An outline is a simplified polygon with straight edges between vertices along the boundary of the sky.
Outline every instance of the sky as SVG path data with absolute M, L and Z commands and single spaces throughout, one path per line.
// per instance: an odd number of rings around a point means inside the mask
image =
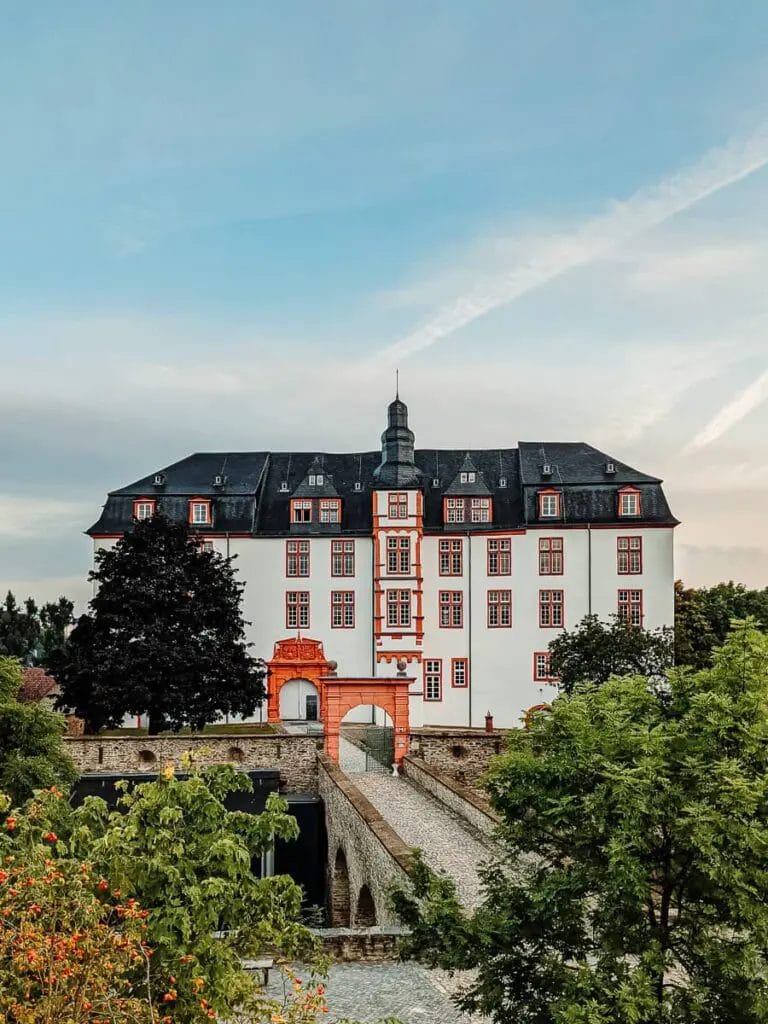
M 63 593 L 85 601 L 92 549 L 83 532 L 96 520 L 107 492 L 200 450 L 369 450 L 377 448 L 397 368 L 418 446 L 514 446 L 519 440 L 586 441 L 645 472 L 660 476 L 676 516 L 676 574 L 693 586 L 731 579 L 768 586 L 768 4 L 755 0 L 726 5 L 719 0 L 477 0 L 291 0 L 29 3 L 0 0 L 0 588 L 46 600 Z

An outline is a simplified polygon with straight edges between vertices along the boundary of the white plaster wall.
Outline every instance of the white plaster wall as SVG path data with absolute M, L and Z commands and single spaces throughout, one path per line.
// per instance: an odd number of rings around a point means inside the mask
M 591 610 L 604 620 L 616 613 L 619 588 L 642 588 L 644 599 L 644 623 L 647 628 L 674 624 L 673 529 L 608 528 L 559 530 L 554 526 L 512 535 L 512 576 L 487 577 L 487 535 L 463 536 L 463 576 L 442 578 L 438 574 L 439 535 L 422 538 L 424 634 L 423 659 L 441 658 L 443 671 L 443 699 L 439 702 L 423 701 L 423 664 L 410 663 L 407 674 L 415 676 L 410 707 L 411 723 L 483 727 L 486 712 L 491 710 L 497 727 L 515 727 L 528 707 L 554 697 L 554 687 L 533 680 L 533 652 L 544 651 L 560 630 L 539 627 L 539 589 L 563 589 L 566 627 L 573 629 L 590 609 L 589 549 L 591 540 Z M 285 592 L 291 589 L 310 591 L 310 627 L 301 633 L 323 642 L 326 656 L 338 662 L 340 675 L 394 677 L 396 663 L 374 663 L 372 589 L 372 538 L 356 538 L 356 575 L 352 578 L 335 578 L 330 575 L 331 538 L 310 538 L 310 577 L 288 579 L 285 574 L 285 538 L 236 538 L 228 544 L 240 577 L 245 583 L 243 610 L 254 655 L 269 659 L 276 641 L 292 634 L 285 626 Z M 643 573 L 623 577 L 617 573 L 616 538 L 623 535 L 643 537 Z M 538 575 L 538 541 L 541 536 L 563 536 L 565 573 L 561 576 Z M 464 626 L 460 629 L 440 629 L 438 621 L 438 592 L 442 589 L 464 591 Z M 356 625 L 354 629 L 330 628 L 330 592 L 336 590 L 354 590 L 356 597 Z M 487 590 L 509 588 L 512 592 L 512 628 L 487 628 Z M 451 688 L 451 658 L 470 657 L 470 688 Z M 370 722 L 370 710 L 361 708 L 350 717 Z M 386 645 L 395 649 L 408 647 L 412 637 Z M 227 555 L 226 539 L 214 539 L 216 549 Z M 114 540 L 97 541 L 97 546 L 112 547 Z

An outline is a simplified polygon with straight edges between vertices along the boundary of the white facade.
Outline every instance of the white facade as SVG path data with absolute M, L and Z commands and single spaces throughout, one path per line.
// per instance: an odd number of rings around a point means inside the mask
M 412 725 L 482 726 L 489 711 L 497 727 L 517 726 L 526 710 L 555 696 L 551 682 L 535 678 L 535 654 L 543 654 L 562 627 L 541 626 L 541 592 L 556 592 L 562 600 L 563 625 L 571 630 L 589 612 L 605 620 L 619 611 L 619 591 L 631 600 L 630 614 L 640 615 L 645 628 L 673 625 L 673 527 L 624 524 L 594 527 L 553 522 L 510 531 L 422 533 L 420 490 L 408 490 L 406 516 L 390 517 L 389 491 L 374 491 L 373 536 L 239 537 L 210 536 L 215 549 L 225 556 L 234 556 L 239 579 L 245 582 L 243 610 L 253 654 L 269 661 L 276 641 L 299 633 L 323 642 L 326 657 L 337 662 L 341 676 L 394 676 L 399 657 L 408 660 L 408 674 L 415 676 L 410 709 Z M 287 576 L 286 544 L 299 539 L 309 544 L 308 576 Z M 354 576 L 332 576 L 332 543 L 341 540 L 354 543 Z M 540 572 L 540 539 L 562 540 L 562 573 L 548 574 Z M 511 562 L 509 575 L 489 575 L 488 543 L 509 539 Z M 354 627 L 332 626 L 332 592 L 352 593 Z M 308 594 L 308 625 L 288 625 L 286 604 L 289 591 Z M 489 625 L 489 592 L 502 592 L 502 604 L 511 596 L 511 625 Z M 311 684 L 296 685 L 285 694 L 287 717 L 304 717 Z M 460 575 L 440 575 L 440 544 L 453 540 L 460 552 Z M 619 573 L 618 539 L 640 538 L 640 557 L 633 553 L 633 574 Z M 390 592 L 408 593 L 409 615 L 396 625 L 388 617 Z M 390 537 L 407 541 L 407 559 L 394 570 L 388 557 Z M 448 593 L 453 625 L 441 625 L 441 592 Z M 96 538 L 97 547 L 112 546 L 115 540 Z M 458 662 L 456 681 L 466 685 L 454 686 L 453 667 Z M 429 669 L 431 693 L 424 693 Z

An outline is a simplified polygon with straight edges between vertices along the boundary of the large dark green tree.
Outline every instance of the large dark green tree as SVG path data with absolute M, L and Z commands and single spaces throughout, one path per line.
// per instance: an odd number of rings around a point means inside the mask
M 202 550 L 188 534 L 187 526 L 158 516 L 137 523 L 112 549 L 99 551 L 90 577 L 97 587 L 87 615 L 80 617 L 64 649 L 52 658 L 49 665 L 62 689 L 61 703 L 83 717 L 91 731 L 120 725 L 126 715 L 148 715 L 150 732 L 189 726 L 197 730 L 224 714 L 251 715 L 264 696 L 264 665 L 249 654 L 241 608 L 243 584 L 237 582 L 231 562 L 214 552 Z
M 478 973 L 460 1001 L 466 1009 L 484 1012 L 498 1022 L 522 1024 L 764 1024 L 768 1015 L 768 639 L 749 622 L 738 623 L 709 670 L 674 668 L 660 686 L 640 677 L 616 679 L 557 698 L 550 713 L 535 717 L 529 730 L 513 733 L 508 751 L 491 768 L 487 787 L 501 819 L 499 859 L 484 871 L 484 903 L 473 913 L 460 909 L 451 881 L 419 865 L 412 892 L 395 896 L 400 913 L 412 930 L 409 951 L 429 963 L 449 969 L 474 968 Z
M 724 643 L 733 620 L 754 617 L 757 626 L 768 632 L 768 587 L 761 590 L 750 590 L 743 585 L 732 581 L 707 588 L 686 588 L 680 580 L 675 583 L 675 663 L 701 668 L 710 666 L 714 648 Z
M 559 689 L 569 694 L 579 682 L 603 683 L 613 676 L 635 674 L 653 677 L 661 676 L 672 663 L 673 649 L 673 634 L 671 629 L 646 630 L 629 624 L 615 615 L 608 624 L 591 615 L 584 618 L 573 631 L 565 630 L 549 644 L 551 673 L 559 679 Z
M 30 797 L 34 790 L 56 784 L 67 785 L 78 776 L 74 765 L 63 749 L 61 739 L 66 727 L 63 717 L 53 712 L 43 704 L 21 703 L 18 698 L 22 682 L 22 669 L 19 660 L 0 655 L 0 791 L 6 792 L 17 805 Z

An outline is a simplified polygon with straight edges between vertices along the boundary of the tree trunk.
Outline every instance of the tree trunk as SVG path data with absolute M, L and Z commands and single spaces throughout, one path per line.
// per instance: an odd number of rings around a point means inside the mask
M 158 711 L 150 711 L 148 715 L 148 735 L 156 735 L 164 730 L 165 726 L 165 719 L 163 714 Z

